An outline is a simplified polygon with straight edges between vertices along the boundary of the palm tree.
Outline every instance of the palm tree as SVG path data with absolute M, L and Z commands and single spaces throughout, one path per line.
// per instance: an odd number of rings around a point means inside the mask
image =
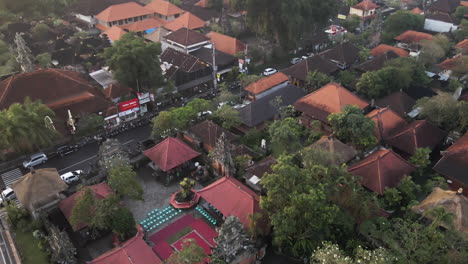
M 257 235 L 261 233 L 260 227 L 259 227 L 258 223 L 262 218 L 262 214 L 260 213 L 253 213 L 255 214 L 250 214 L 248 215 L 249 221 L 249 229 L 250 237 L 252 240 L 256 239 Z
M 440 206 L 437 207 L 431 208 L 430 210 L 426 210 L 423 214 L 423 216 L 427 218 L 432 219 L 432 223 L 431 223 L 430 227 L 434 228 L 439 226 L 443 226 L 448 228 L 451 229 L 455 226 L 453 222 L 455 217 L 453 213 L 449 213 L 445 211 L 444 207 Z
M 49 115 L 50 119 L 55 117 L 55 113 L 45 105 L 38 101 L 33 102 L 27 97 L 23 104 L 16 103 L 11 105 L 8 110 L 4 110 L 0 116 L 0 122 L 2 129 L 2 136 L 0 139 L 0 144 L 11 148 L 17 151 L 27 151 L 38 150 L 51 144 L 58 134 L 55 130 L 52 130 L 45 125 L 45 117 Z

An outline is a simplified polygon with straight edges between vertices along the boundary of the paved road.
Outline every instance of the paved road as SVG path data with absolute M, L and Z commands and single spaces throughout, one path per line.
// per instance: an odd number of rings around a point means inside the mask
M 67 155 L 61 158 L 59 157 L 54 157 L 50 159 L 44 164 L 37 166 L 37 168 L 57 168 L 60 174 L 75 170 L 82 170 L 87 173 L 90 168 L 90 165 L 97 160 L 98 144 L 96 143 L 90 143 L 76 152 Z M 151 124 L 131 129 L 124 132 L 115 137 L 123 144 L 130 147 L 138 142 L 146 139 L 150 136 L 151 130 Z

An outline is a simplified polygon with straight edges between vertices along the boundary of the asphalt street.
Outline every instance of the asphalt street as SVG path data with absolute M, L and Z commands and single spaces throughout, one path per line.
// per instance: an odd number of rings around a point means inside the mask
M 89 171 L 90 165 L 97 160 L 98 144 L 95 142 L 89 144 L 77 151 L 69 154 L 63 157 L 59 157 L 59 156 L 51 158 L 44 164 L 37 166 L 37 168 L 56 168 L 59 172 L 61 174 L 71 171 L 78 170 L 83 170 L 85 173 Z M 150 136 L 151 132 L 151 124 L 150 124 L 134 128 L 126 131 L 120 134 L 115 137 L 117 139 L 123 144 L 131 147 L 139 141 L 145 140 Z

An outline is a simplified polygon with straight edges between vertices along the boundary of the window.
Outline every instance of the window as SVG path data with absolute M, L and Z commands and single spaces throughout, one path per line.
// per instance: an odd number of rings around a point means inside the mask
M 178 18 L 180 15 L 181 14 L 177 14 L 176 13 L 175 18 Z
M 124 24 L 123 23 L 123 20 L 119 20 L 118 23 L 120 25 Z

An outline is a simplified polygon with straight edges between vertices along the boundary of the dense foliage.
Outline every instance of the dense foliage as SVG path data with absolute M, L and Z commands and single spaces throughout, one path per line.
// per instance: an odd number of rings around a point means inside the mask
M 409 11 L 400 10 L 391 15 L 385 20 L 384 24 L 384 28 L 383 41 L 386 42 L 390 42 L 395 37 L 407 30 L 411 30 L 420 31 L 423 29 L 424 23 L 424 16 L 414 14 Z

